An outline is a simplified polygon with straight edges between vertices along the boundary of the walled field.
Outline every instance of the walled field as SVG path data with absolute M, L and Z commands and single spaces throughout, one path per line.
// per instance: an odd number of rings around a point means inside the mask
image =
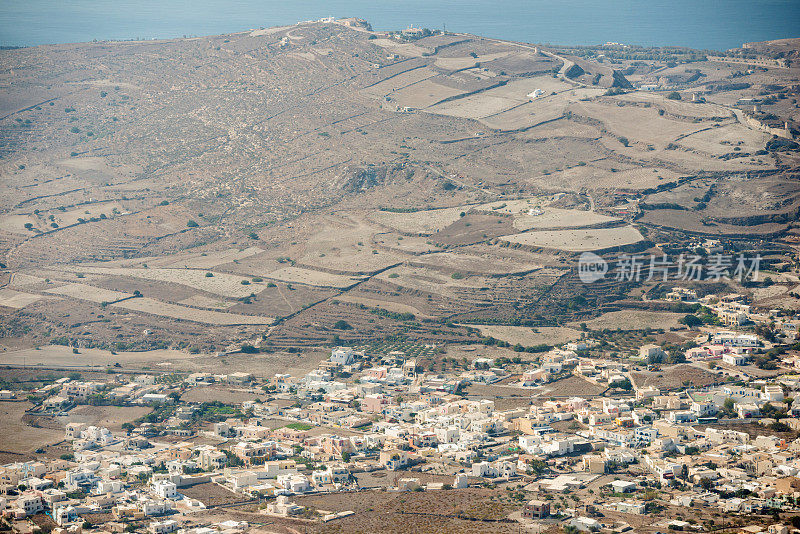
M 664 109 L 666 113 L 682 117 L 695 117 L 700 118 L 723 117 L 731 117 L 732 115 L 730 111 L 723 107 L 712 103 L 696 103 L 666 99 L 663 94 L 644 92 L 632 92 L 627 94 L 605 97 L 603 99 L 612 102 L 628 102 L 640 104 L 649 104 L 656 108 Z
M 718 223 L 704 224 L 705 217 L 702 213 L 684 210 L 653 210 L 645 213 L 638 221 L 645 224 L 705 233 L 713 233 L 717 235 L 739 235 L 746 234 L 750 235 L 769 234 L 784 231 L 788 226 L 784 223 L 768 223 L 745 226 Z
M 363 92 L 367 95 L 380 98 L 433 77 L 437 75 L 437 72 L 427 67 L 422 67 L 402 73 L 364 89 Z
M 0 446 L 0 452 L 22 454 L 30 457 L 34 450 L 45 445 L 56 443 L 64 439 L 64 431 L 39 427 L 33 427 L 22 421 L 25 410 L 33 406 L 28 402 L 16 402 L 0 401 L 0 433 L 3 437 Z
M 536 391 L 535 395 L 541 398 L 552 396 L 564 396 L 562 397 L 577 396 L 588 397 L 598 395 L 604 391 L 605 387 L 588 381 L 581 377 L 572 375 L 558 381 L 544 385 L 542 388 Z
M 395 232 L 389 232 L 385 233 L 380 233 L 373 236 L 373 243 L 380 246 L 385 247 L 395 252 L 413 255 L 440 251 L 441 249 L 431 244 L 430 240 L 423 237 L 411 236 L 405 236 Z
M 555 187 L 563 187 L 567 189 L 578 190 L 585 188 L 591 190 L 617 189 L 630 190 L 638 190 L 655 187 L 665 182 L 674 181 L 679 178 L 680 174 L 666 168 L 650 166 L 627 168 L 623 165 L 618 165 L 614 161 L 612 167 L 616 170 L 612 171 L 598 167 L 601 162 L 591 162 L 584 166 L 577 166 L 552 173 L 547 177 L 550 183 Z
M 429 235 L 435 233 L 460 219 L 460 213 L 467 211 L 469 207 L 454 207 L 441 209 L 421 211 L 410 213 L 397 213 L 386 211 L 377 211 L 369 214 L 369 219 L 379 224 L 393 229 L 401 233 L 410 234 Z
M 486 92 L 439 104 L 429 107 L 426 111 L 432 113 L 455 117 L 471 119 L 478 119 L 497 114 L 524 103 L 524 101 L 515 100 L 507 97 L 497 96 L 491 93 L 491 90 Z
M 518 343 L 525 346 L 533 346 L 541 344 L 546 344 L 554 346 L 560 345 L 581 338 L 581 331 L 572 328 L 562 327 L 543 327 L 535 328 L 519 326 L 485 325 L 466 325 L 480 330 L 481 335 L 505 341 L 513 345 Z
M 678 320 L 685 314 L 666 312 L 656 312 L 640 310 L 621 310 L 606 313 L 596 318 L 586 321 L 581 321 L 586 323 L 589 328 L 594 330 L 607 329 L 637 330 L 642 329 L 666 329 L 679 326 Z
M 596 102 L 581 102 L 573 106 L 573 111 L 581 115 L 585 115 L 596 119 L 603 123 L 606 129 L 610 130 L 614 135 L 627 137 L 632 142 L 640 142 L 653 145 L 662 148 L 680 136 L 708 128 L 709 124 L 695 124 L 691 122 L 671 119 L 664 116 L 659 116 L 656 108 L 642 108 L 631 106 L 622 107 Z
M 345 288 L 357 283 L 360 279 L 356 277 L 334 274 L 303 268 L 290 266 L 271 272 L 266 276 L 271 279 L 292 283 L 300 283 L 314 286 L 325 287 Z
M 263 289 L 263 283 L 252 283 L 248 285 L 240 284 L 244 279 L 250 282 L 251 278 L 223 273 L 216 273 L 211 277 L 206 276 L 206 271 L 202 270 L 154 268 L 153 269 L 111 268 L 83 266 L 72 267 L 76 272 L 140 278 L 182 285 L 227 297 L 234 298 L 246 297 L 252 293 L 257 293 Z
M 27 236 L 33 235 L 32 232 L 25 228 L 25 224 L 31 224 L 38 228 L 39 226 L 39 221 L 31 215 L 25 214 L 6 214 L 0 220 L 0 230 L 13 234 Z
M 763 149 L 770 138 L 768 134 L 753 130 L 740 124 L 730 124 L 718 128 L 714 128 L 689 135 L 681 139 L 678 144 L 687 148 L 716 156 L 733 152 L 736 146 L 742 151 L 751 153 Z
M 243 315 L 196 309 L 163 302 L 145 297 L 128 300 L 110 305 L 116 308 L 140 312 L 177 319 L 213 325 L 270 325 L 275 319 L 270 317 Z
M 222 356 L 196 356 L 190 359 L 178 360 L 173 361 L 172 370 L 191 372 L 207 372 L 225 374 L 236 372 L 248 372 L 263 378 L 271 378 L 277 373 L 287 373 L 297 376 L 304 375 L 317 367 L 321 361 L 330 357 L 330 349 L 320 349 L 301 352 L 287 353 L 229 354 Z
M 492 490 L 481 488 L 468 489 L 424 492 L 406 492 L 396 493 L 367 491 L 304 496 L 297 498 L 297 504 L 323 510 L 338 511 L 353 510 L 354 515 L 324 524 L 315 524 L 310 530 L 316 533 L 395 533 L 399 534 L 433 532 L 444 534 L 475 534 L 489 531 L 499 534 L 519 533 L 519 523 L 485 522 L 475 519 L 501 519 L 520 506 L 509 503 L 501 503 L 492 499 Z M 399 476 L 408 476 L 402 472 Z
M 48 345 L 37 348 L 25 349 L 4 352 L 0 352 L 0 365 L 13 365 L 69 367 L 95 366 L 104 367 L 118 362 L 124 367 L 140 365 L 150 365 L 154 363 L 184 360 L 190 360 L 199 356 L 175 350 L 158 350 L 139 352 L 118 352 L 114 354 L 107 350 L 84 348 L 79 349 L 79 354 L 74 354 L 71 347 L 59 345 Z
M 431 237 L 433 242 L 450 246 L 472 245 L 476 243 L 485 242 L 494 238 L 514 232 L 513 221 L 510 217 L 495 216 L 482 213 L 468 213 Z
M 400 89 L 391 94 L 391 98 L 401 107 L 410 107 L 419 109 L 428 107 L 438 103 L 445 99 L 459 95 L 464 93 L 464 91 L 456 88 L 446 86 L 436 82 L 437 77 L 426 79 Z
M 363 305 L 368 307 L 381 309 L 396 313 L 410 313 L 419 318 L 432 318 L 434 317 L 423 313 L 418 309 L 409 305 L 391 301 L 365 297 L 345 293 L 336 297 L 337 301 Z
M 65 426 L 71 422 L 81 422 L 86 424 L 106 427 L 113 432 L 117 432 L 121 431 L 121 425 L 126 422 L 131 422 L 153 411 L 150 407 L 142 406 L 121 407 L 117 406 L 97 406 L 81 405 L 69 411 L 68 415 L 61 417 L 56 417 L 56 421 Z
M 681 365 L 667 366 L 663 367 L 657 371 L 651 372 L 633 372 L 632 376 L 635 383 L 636 387 L 649 386 L 655 386 L 662 390 L 675 389 L 683 389 L 690 385 L 694 387 L 703 387 L 721 380 L 716 374 L 692 365 L 680 364 Z
M 210 298 L 204 295 L 195 295 L 177 302 L 180 304 L 185 306 L 225 310 L 235 305 L 235 303 L 219 299 Z
M 568 251 L 572 252 L 591 251 L 598 251 L 637 243 L 642 240 L 641 234 L 633 226 L 626 226 L 616 228 L 550 231 L 536 231 L 500 237 L 502 241 L 529 246 Z
M 57 295 L 65 296 L 97 303 L 118 301 L 119 300 L 132 297 L 134 294 L 109 290 L 80 283 L 71 283 L 54 288 L 45 290 L 46 293 Z
M 35 286 L 44 283 L 44 278 L 39 277 L 23 273 L 14 273 L 13 277 L 9 283 L 9 287 L 13 289 L 18 288 L 24 288 L 30 286 Z
M 207 253 L 203 255 L 197 255 L 184 259 L 179 259 L 170 263 L 163 265 L 165 267 L 203 269 L 210 269 L 227 263 L 244 259 L 256 255 L 265 251 L 257 247 L 249 247 L 242 250 L 234 248 L 224 250 L 216 252 Z
M 181 396 L 181 400 L 185 402 L 209 402 L 218 401 L 230 404 L 236 404 L 248 401 L 258 400 L 263 402 L 266 395 L 259 389 L 259 393 L 252 393 L 241 388 L 230 388 L 222 386 L 202 386 L 192 388 L 188 390 Z
M 453 252 L 439 252 L 425 255 L 421 257 L 408 260 L 409 265 L 453 273 L 493 276 L 501 276 L 525 274 L 541 268 L 541 265 L 502 259 L 489 255 L 480 256 Z
M 180 488 L 182 493 L 189 498 L 198 500 L 207 506 L 228 504 L 242 500 L 241 496 L 217 484 L 210 482 Z
M 507 57 L 513 53 L 507 51 L 505 52 L 488 53 L 476 54 L 477 58 L 471 56 L 451 57 L 443 57 L 437 58 L 434 64 L 437 67 L 447 70 L 458 70 L 467 68 L 481 62 L 486 62 Z
M 425 53 L 429 51 L 425 48 L 409 43 L 399 43 L 396 41 L 388 39 L 383 39 L 379 38 L 371 41 L 372 44 L 382 47 L 388 52 L 410 57 L 420 57 Z
M 543 208 L 544 213 L 540 215 L 529 215 L 525 213 L 518 214 L 514 218 L 514 227 L 522 231 L 539 229 L 577 228 L 612 223 L 620 219 L 588 211 L 580 210 L 571 210 L 552 208 Z
M 515 215 L 525 213 L 530 209 L 537 207 L 541 207 L 545 202 L 544 198 L 535 198 L 497 201 L 478 205 L 472 207 L 472 211 L 479 212 L 485 212 L 491 214 L 502 214 Z
M 44 298 L 40 296 L 4 288 L 0 289 L 0 306 L 3 306 L 16 309 L 21 309 Z
M 399 258 L 390 252 L 378 250 L 371 246 L 371 239 L 377 229 L 364 223 L 348 224 L 336 224 L 332 220 L 332 224 L 310 236 L 305 245 L 305 253 L 297 259 L 301 265 L 342 274 L 355 275 L 369 274 L 398 262 Z

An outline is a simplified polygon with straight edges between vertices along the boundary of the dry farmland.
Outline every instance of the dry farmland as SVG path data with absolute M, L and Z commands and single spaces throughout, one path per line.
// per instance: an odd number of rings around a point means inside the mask
M 145 297 L 128 300 L 110 305 L 116 308 L 140 312 L 182 320 L 214 325 L 267 325 L 273 322 L 275 318 L 260 316 L 252 316 L 197 309 L 159 301 Z
M 656 329 L 666 329 L 679 326 L 678 319 L 684 316 L 684 314 L 666 312 L 656 312 L 640 310 L 620 310 L 606 313 L 595 318 L 585 322 L 589 328 L 595 330 L 612 329 L 633 330 Z
M 564 230 L 556 231 L 535 231 L 507 236 L 503 236 L 501 240 L 510 243 L 537 248 L 563 250 L 571 252 L 594 251 L 603 251 L 637 243 L 642 240 L 641 234 L 632 226 L 625 226 L 616 228 Z
M 482 336 L 495 338 L 509 343 L 513 345 L 518 344 L 525 346 L 533 346 L 543 344 L 553 345 L 554 346 L 581 338 L 581 332 L 575 329 L 562 327 L 539 327 L 537 328 L 518 326 L 474 325 L 468 325 L 479 329 Z
M 532 46 L 465 35 L 434 35 L 410 41 L 340 23 L 306 23 L 294 26 L 226 35 L 149 42 L 93 43 L 0 51 L 7 67 L 0 169 L 0 347 L 8 352 L 58 341 L 108 348 L 183 347 L 210 353 L 263 338 L 265 345 L 308 347 L 330 343 L 336 334 L 365 342 L 396 334 L 434 341 L 470 339 L 464 329 L 440 326 L 452 322 L 565 326 L 564 321 L 589 321 L 631 293 L 609 280 L 594 288 L 575 285 L 570 277 L 576 253 L 686 242 L 688 235 L 736 240 L 735 247 L 789 247 L 792 221 L 800 201 L 794 174 L 799 161 L 793 150 L 766 150 L 770 137 L 736 101 L 797 84 L 794 73 L 777 69 L 742 75 L 750 87 L 717 91 L 736 70 L 718 63 L 694 62 L 700 75 L 680 88 L 681 102 L 664 91 L 640 91 L 628 86 L 627 71 L 634 85 L 660 83 L 658 75 L 689 79 L 682 64 L 672 68 L 655 59 L 636 65 L 573 57 L 557 48 Z M 764 105 L 764 115 L 791 119 L 790 98 Z M 793 308 L 790 291 L 775 292 L 758 301 Z M 600 77 L 568 74 L 573 63 Z M 330 328 L 341 319 L 354 327 L 339 333 Z M 414 314 L 417 326 L 391 315 Z M 693 92 L 702 93 L 707 102 L 689 102 Z

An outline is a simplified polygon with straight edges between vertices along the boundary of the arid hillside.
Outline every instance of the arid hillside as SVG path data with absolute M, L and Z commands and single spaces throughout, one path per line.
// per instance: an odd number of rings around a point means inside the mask
M 319 345 L 341 339 L 364 342 L 394 335 L 417 342 L 475 340 L 478 332 L 463 324 L 559 326 L 621 307 L 633 288 L 601 285 L 582 288 L 575 280 L 575 257 L 581 252 L 647 251 L 667 242 L 682 247 L 707 238 L 724 239 L 738 250 L 767 250 L 781 258 L 796 246 L 798 221 L 797 68 L 749 68 L 744 64 L 664 56 L 536 46 L 458 34 L 373 33 L 365 22 L 349 19 L 199 38 L 140 42 L 97 42 L 0 51 L 0 285 L 0 334 L 9 348 L 53 342 L 120 349 L 173 348 L 210 352 L 246 342 L 276 346 Z

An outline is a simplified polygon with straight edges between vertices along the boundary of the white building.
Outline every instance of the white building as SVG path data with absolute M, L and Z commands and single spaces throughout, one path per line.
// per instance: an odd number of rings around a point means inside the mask
M 174 499 L 178 496 L 177 492 L 177 488 L 176 484 L 168 480 L 160 480 L 154 484 L 154 491 L 157 495 L 163 499 Z

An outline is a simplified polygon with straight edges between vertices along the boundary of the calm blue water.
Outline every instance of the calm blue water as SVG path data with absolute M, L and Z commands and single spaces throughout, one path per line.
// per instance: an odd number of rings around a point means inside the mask
M 676 45 L 696 48 L 725 49 L 739 46 L 744 42 L 800 36 L 800 0 L 402 0 L 194 0 L 0 0 L 0 45 L 31 45 L 109 39 L 160 38 L 227 33 L 253 28 L 289 24 L 302 20 L 334 17 L 357 16 L 369 20 L 376 29 L 401 29 L 409 25 L 438 28 L 528 42 L 570 44 L 599 44 L 609 41 L 643 45 Z

